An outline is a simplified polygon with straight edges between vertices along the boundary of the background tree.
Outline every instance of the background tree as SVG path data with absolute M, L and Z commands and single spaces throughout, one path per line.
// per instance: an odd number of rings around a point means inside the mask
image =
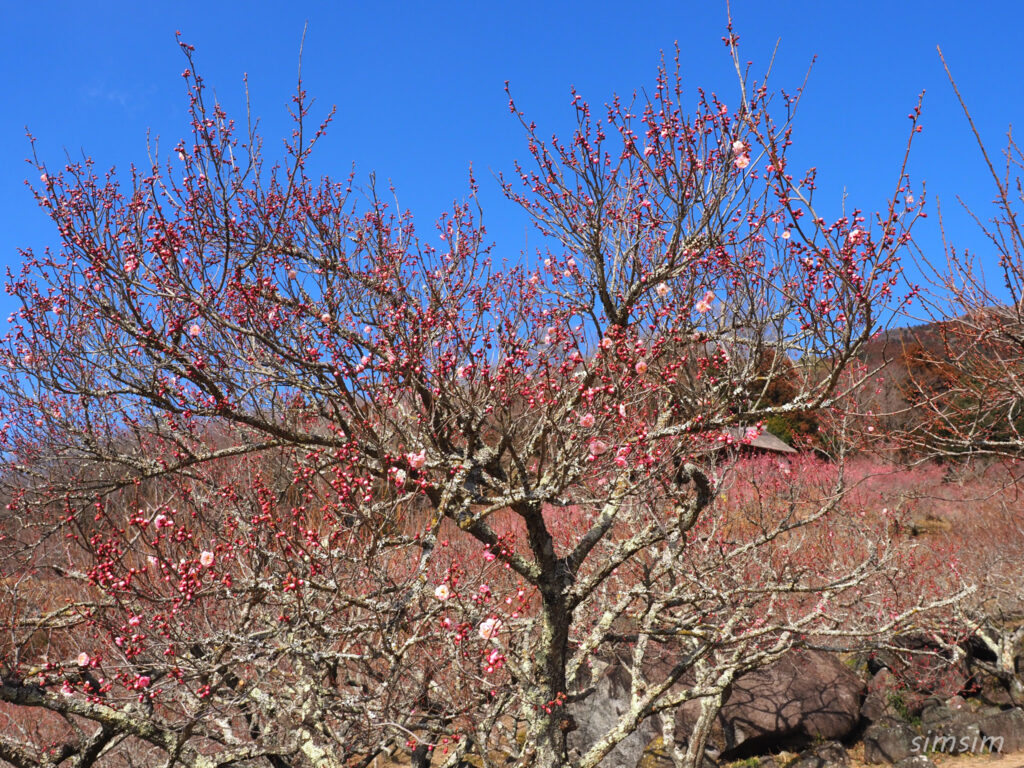
M 53 171 L 40 162 L 39 199 L 61 234 L 60 253 L 25 253 L 25 266 L 8 288 L 21 302 L 3 353 L 2 412 L 7 491 L 4 637 L 0 698 L 6 705 L 0 758 L 18 766 L 145 760 L 202 767 L 252 761 L 274 765 L 362 765 L 406 749 L 418 765 L 455 765 L 468 755 L 484 765 L 595 766 L 643 722 L 658 718 L 676 765 L 698 765 L 715 714 L 736 677 L 797 647 L 859 648 L 876 644 L 960 596 L 955 572 L 939 567 L 896 582 L 912 551 L 896 548 L 852 488 L 842 439 L 832 463 L 736 465 L 734 428 L 753 438 L 769 418 L 816 410 L 845 435 L 844 402 L 870 372 L 856 365 L 860 349 L 897 306 L 898 257 L 920 208 L 905 202 L 909 181 L 901 168 L 893 196 L 871 227 L 858 210 L 829 224 L 813 207 L 814 173 L 795 180 L 785 160 L 798 96 L 777 95 L 742 74 L 730 31 L 741 91 L 737 110 L 698 90 L 690 114 L 679 75 L 661 67 L 650 99 L 612 102 L 602 120 L 574 93 L 576 128 L 569 141 L 545 140 L 510 100 L 527 134 L 530 161 L 502 183 L 545 236 L 546 253 L 495 266 L 471 196 L 442 216 L 428 239 L 370 187 L 309 178 L 306 162 L 325 127 L 307 131 L 308 104 L 300 87 L 286 163 L 268 169 L 252 125 L 242 134 L 208 95 L 185 47 L 193 135 L 124 187 L 85 161 Z M 586 701 L 594 674 L 617 657 L 631 678 L 630 707 L 607 733 L 569 754 L 570 703 Z M 667 715 L 689 701 L 700 713 L 684 734 Z M 783 399 L 764 396 L 763 384 L 784 373 L 793 386 Z M 25 593 L 27 583 L 61 585 L 42 596 Z
M 1022 153 L 1011 133 L 1008 137 L 1000 171 L 985 145 L 947 65 L 946 71 L 995 186 L 994 215 L 987 221 L 967 208 L 996 257 L 994 270 L 985 266 L 992 262 L 945 239 L 945 261 L 922 261 L 930 285 L 923 295 L 933 324 L 929 326 L 928 343 L 912 349 L 908 390 L 916 413 L 904 438 L 917 457 L 941 457 L 967 478 L 999 476 L 1004 488 L 979 495 L 974 506 L 981 509 L 995 505 L 996 511 L 988 513 L 973 556 L 985 565 L 979 599 L 964 605 L 966 622 L 975 627 L 975 637 L 985 656 L 977 663 L 997 678 L 1008 690 L 1014 703 L 1024 701 L 1024 684 L 1015 660 L 1024 646 L 1024 594 L 1021 590 L 1020 555 L 1024 548 L 1024 532 L 1016 490 L 1021 478 L 1019 462 L 1024 453 L 1024 240 L 1020 227 Z

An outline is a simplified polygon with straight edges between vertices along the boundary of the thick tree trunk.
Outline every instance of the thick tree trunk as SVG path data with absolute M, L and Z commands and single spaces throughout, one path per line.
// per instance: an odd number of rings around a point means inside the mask
M 561 768 L 567 764 L 566 736 L 570 729 L 568 714 L 564 708 L 571 613 L 567 598 L 573 580 L 569 563 L 557 556 L 553 539 L 546 525 L 540 503 L 530 502 L 514 507 L 526 523 L 531 551 L 540 570 L 537 586 L 542 599 L 540 635 L 535 658 L 531 666 L 532 678 L 526 700 L 528 725 L 525 744 L 517 765 L 523 768 Z
M 568 633 L 570 621 L 562 590 L 557 590 L 545 595 L 541 634 L 537 657 L 534 662 L 534 707 L 529 724 L 522 765 L 532 768 L 560 768 L 566 764 L 566 740 L 569 729 L 569 716 L 562 703 L 566 688 L 566 666 L 568 655 Z

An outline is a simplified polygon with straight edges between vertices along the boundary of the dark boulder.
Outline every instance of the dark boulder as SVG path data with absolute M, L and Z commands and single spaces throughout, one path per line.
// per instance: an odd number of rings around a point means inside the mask
M 919 752 L 921 747 L 922 739 L 919 733 L 907 723 L 894 720 L 883 720 L 868 726 L 863 737 L 865 762 L 871 764 L 896 763 Z
M 947 702 L 943 702 L 929 699 L 921 714 L 921 730 L 924 736 L 923 751 L 939 752 L 949 754 L 973 753 L 980 751 L 981 732 L 977 716 L 966 706 L 966 702 L 959 697 L 954 697 Z
M 736 681 L 718 719 L 723 760 L 788 749 L 801 749 L 817 741 L 845 739 L 858 726 L 864 683 L 834 655 L 815 651 L 794 651 L 767 667 L 744 675 Z
M 979 722 L 981 732 L 988 744 L 987 751 L 1004 752 L 1015 752 L 1024 749 L 1024 710 L 1014 708 L 983 717 Z
M 981 731 L 978 723 L 968 718 L 956 718 L 951 720 L 934 723 L 929 726 L 922 725 L 923 737 L 922 751 L 956 755 L 966 753 L 974 753 L 982 751 Z

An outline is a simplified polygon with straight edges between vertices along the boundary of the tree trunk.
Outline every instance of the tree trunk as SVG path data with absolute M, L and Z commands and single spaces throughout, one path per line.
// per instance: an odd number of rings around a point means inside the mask
M 535 708 L 530 716 L 525 746 L 520 766 L 534 768 L 560 768 L 567 763 L 567 733 L 571 730 L 570 717 L 563 704 L 566 687 L 566 666 L 568 655 L 568 632 L 571 618 L 567 610 L 563 593 L 560 589 L 544 594 L 542 626 L 537 658 L 534 662 L 534 700 L 529 703 Z
M 708 740 L 711 734 L 712 728 L 728 694 L 732 681 L 732 673 L 727 673 L 717 680 L 717 693 L 702 699 L 700 713 L 689 737 L 687 749 L 680 768 L 701 768 L 703 762 Z

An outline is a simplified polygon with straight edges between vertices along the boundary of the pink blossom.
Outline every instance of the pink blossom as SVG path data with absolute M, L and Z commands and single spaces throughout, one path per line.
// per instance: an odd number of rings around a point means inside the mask
M 450 587 L 446 584 L 439 584 L 434 591 L 435 598 L 440 601 L 446 601 L 451 596 Z
M 628 460 L 627 458 L 631 450 L 629 446 L 624 446 L 617 449 L 614 461 L 617 466 L 624 468 L 628 466 Z
M 488 562 L 492 561 L 497 558 L 494 553 L 489 550 L 486 550 L 483 555 L 484 560 Z
M 626 416 L 626 408 L 624 404 L 619 404 L 618 409 L 618 413 L 621 418 L 625 418 Z
M 790 239 L 791 235 L 791 233 L 789 229 L 785 229 L 781 234 L 782 239 L 786 240 Z
M 652 146 L 647 146 L 644 151 L 644 156 L 649 156 L 655 153 L 656 152 L 656 148 Z
M 696 311 L 702 314 L 706 313 L 711 310 L 715 296 L 712 291 L 707 291 L 702 299 L 697 302 L 695 306 Z
M 294 268 L 292 268 L 287 270 L 287 277 L 291 280 L 295 280 L 298 274 Z
M 200 556 L 199 561 L 202 566 L 208 568 L 212 566 L 216 557 L 212 551 L 203 551 Z
M 479 628 L 479 636 L 485 640 L 489 640 L 495 637 L 502 627 L 502 623 L 499 619 L 491 617 L 482 622 Z
M 201 327 L 197 324 L 192 324 L 190 327 L 188 332 L 189 336 L 195 338 L 200 336 L 202 332 Z
M 137 615 L 134 615 L 129 618 L 128 624 L 134 627 L 140 625 L 141 621 L 141 617 Z
M 607 443 L 599 439 L 595 439 L 589 442 L 589 451 L 592 456 L 599 456 L 603 454 L 608 450 L 609 446 Z
M 78 655 L 76 662 L 77 661 L 78 666 L 83 667 L 88 667 L 91 662 L 90 656 L 84 651 Z
M 151 682 L 151 677 L 147 675 L 143 675 L 138 678 L 137 683 L 139 687 L 144 688 L 149 686 Z
M 403 486 L 407 478 L 407 473 L 401 469 L 397 469 L 394 474 L 394 481 L 396 486 L 400 488 Z
M 600 345 L 602 349 L 607 349 L 613 347 L 613 342 L 610 337 L 605 337 L 601 339 Z
M 645 374 L 648 369 L 648 364 L 642 359 L 635 364 L 634 368 L 637 374 L 641 375 Z
M 154 524 L 157 529 L 168 527 L 172 527 L 174 523 L 167 516 L 163 514 L 158 514 L 154 519 Z
M 670 292 L 669 286 L 665 282 L 661 282 L 655 288 L 657 295 L 661 297 L 665 297 Z
M 847 238 L 847 242 L 851 244 L 857 244 L 861 242 L 863 234 L 864 234 L 862 230 L 856 228 L 851 230 L 848 234 Z
M 185 162 L 186 158 L 186 157 L 185 153 L 181 150 L 179 150 L 177 154 L 179 159 L 181 162 Z
M 328 312 L 323 312 L 320 317 L 321 322 L 325 324 L 330 323 L 331 319 L 331 314 Z
M 596 421 L 594 415 L 591 413 L 586 413 L 580 417 L 579 422 L 581 427 L 588 429 L 593 427 Z
M 413 469 L 420 469 L 426 464 L 425 448 L 416 453 L 408 453 L 406 456 L 407 461 Z
M 47 184 L 49 182 L 49 178 L 47 174 L 43 173 L 42 175 L 41 173 L 40 179 L 43 184 Z
M 129 274 L 133 273 L 138 267 L 138 262 L 135 256 L 130 256 L 125 260 L 124 267 L 124 271 Z
M 735 167 L 742 170 L 748 166 L 750 161 L 749 147 L 743 141 L 737 140 L 732 143 L 731 149 L 735 157 L 733 161 Z

